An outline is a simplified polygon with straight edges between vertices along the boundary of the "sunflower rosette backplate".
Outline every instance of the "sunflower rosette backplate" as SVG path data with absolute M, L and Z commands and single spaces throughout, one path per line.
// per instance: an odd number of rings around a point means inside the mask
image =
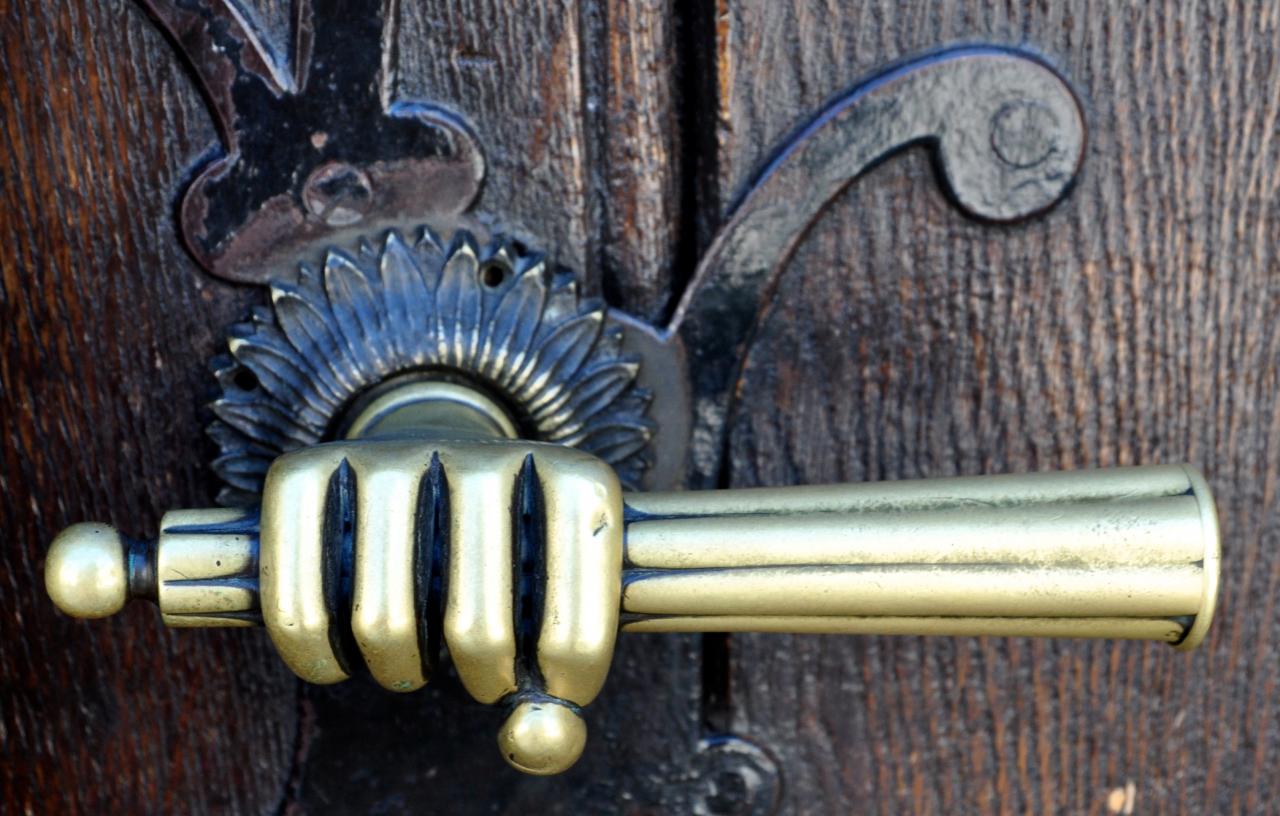
M 296 280 L 270 284 L 271 304 L 254 310 L 249 320 L 228 328 L 228 352 L 213 365 L 221 393 L 211 406 L 216 418 L 208 430 L 221 452 L 212 466 L 226 484 L 219 498 L 223 504 L 244 505 L 256 500 L 271 462 L 281 454 L 333 438 L 345 410 L 367 390 L 398 375 L 419 371 L 458 377 L 487 389 L 512 415 L 524 437 L 578 447 L 613 465 L 624 485 L 636 486 L 648 464 L 646 450 L 655 428 L 645 415 L 652 395 L 636 384 L 640 359 L 623 351 L 622 328 L 608 323 L 602 301 L 582 297 L 572 273 L 551 268 L 543 256 L 501 236 L 481 247 L 469 232 L 459 231 L 448 243 L 424 227 L 412 241 L 388 231 L 377 245 L 362 239 L 352 251 L 329 247 L 318 265 L 300 263 Z

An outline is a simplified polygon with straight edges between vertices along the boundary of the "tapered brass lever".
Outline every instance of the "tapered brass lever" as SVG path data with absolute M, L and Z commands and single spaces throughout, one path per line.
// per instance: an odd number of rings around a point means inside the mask
M 46 574 L 49 594 L 66 613 L 91 618 L 117 612 L 131 596 L 154 600 L 171 626 L 236 626 L 263 623 L 288 666 L 310 683 L 346 680 L 361 662 L 387 688 L 408 692 L 425 684 L 444 644 L 466 688 L 476 699 L 513 708 L 500 739 L 504 757 L 532 773 L 557 773 L 576 761 L 586 737 L 577 708 L 592 701 L 604 683 L 617 631 L 748 631 L 1109 637 L 1160 640 L 1190 649 L 1202 639 L 1212 616 L 1218 580 L 1219 539 L 1213 500 L 1200 474 L 1185 465 L 871 484 L 624 495 L 613 470 L 590 454 L 557 445 L 519 441 L 442 441 L 409 437 L 364 439 L 316 446 L 279 457 L 268 474 L 260 511 L 188 510 L 167 513 L 156 542 L 129 541 L 102 525 L 73 525 L 53 543 Z
M 1201 474 L 1187 465 L 859 484 L 654 494 L 629 496 L 623 627 L 635 631 L 770 631 L 869 634 L 988 635 L 1117 638 L 1161 640 L 1189 650 L 1200 643 L 1211 620 L 1218 579 L 1219 539 L 1214 504 Z

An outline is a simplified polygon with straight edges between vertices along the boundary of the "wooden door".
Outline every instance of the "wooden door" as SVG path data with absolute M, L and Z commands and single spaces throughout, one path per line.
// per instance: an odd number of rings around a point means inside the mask
M 606 693 L 590 712 L 593 744 L 569 775 L 535 780 L 507 770 L 490 742 L 500 713 L 471 703 L 449 678 L 411 696 L 390 696 L 363 682 L 304 688 L 286 671 L 261 631 L 166 631 L 145 607 L 93 625 L 58 616 L 42 591 L 42 559 L 54 531 L 91 517 L 143 532 L 169 507 L 207 504 L 216 490 L 201 414 L 222 332 L 263 294 L 201 273 L 176 237 L 175 196 L 217 137 L 200 95 L 159 30 L 132 0 L 0 3 L 0 424 L 4 427 L 0 493 L 0 811 L 16 813 L 581 813 L 1269 813 L 1280 799 L 1280 704 L 1277 700 L 1280 570 L 1276 475 L 1280 470 L 1280 213 L 1275 202 L 1280 181 L 1280 2 L 874 1 L 844 4 L 739 0 L 712 5 L 607 0 L 509 5 L 456 0 L 401 3 L 397 91 L 462 113 L 486 146 L 489 170 L 480 210 L 539 238 L 609 302 L 655 322 L 668 315 L 727 206 L 787 135 L 831 97 L 884 64 L 955 42 L 1019 44 L 1040 54 L 1072 83 L 1084 103 L 1090 143 L 1077 188 L 1052 212 L 1012 227 L 969 221 L 945 200 L 924 150 L 907 151 L 853 185 L 815 221 L 785 273 L 748 355 L 724 479 L 732 485 L 871 480 L 1188 460 L 1204 468 L 1220 501 L 1226 557 L 1219 617 L 1204 647 L 1189 655 L 1143 643 L 756 635 L 624 637 Z M 263 0 L 256 10 L 268 32 L 289 30 L 288 3 Z

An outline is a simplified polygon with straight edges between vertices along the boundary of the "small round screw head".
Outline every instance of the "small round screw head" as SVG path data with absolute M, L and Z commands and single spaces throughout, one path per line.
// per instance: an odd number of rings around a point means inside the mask
M 120 534 L 111 526 L 94 523 L 80 523 L 67 528 L 54 539 L 46 559 L 45 576 L 46 590 L 57 607 L 65 614 L 79 618 L 102 618 L 119 612 L 129 598 L 126 544 Z
M 503 757 L 516 769 L 534 775 L 551 775 L 563 772 L 573 766 L 582 754 L 586 740 L 586 725 L 578 713 L 563 703 L 546 699 L 524 702 L 517 705 L 499 731 L 498 740 Z
M 1017 100 L 1003 105 L 991 119 L 991 136 L 992 146 L 996 154 L 1006 165 L 1016 168 L 1029 168 L 1038 166 L 1047 160 L 1058 147 L 1060 127 L 1058 120 L 1051 110 L 1042 104 L 1027 100 Z

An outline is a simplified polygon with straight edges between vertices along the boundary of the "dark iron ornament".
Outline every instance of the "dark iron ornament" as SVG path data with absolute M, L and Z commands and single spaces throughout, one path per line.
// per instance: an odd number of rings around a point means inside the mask
M 629 485 L 655 489 L 682 483 L 689 487 L 718 487 L 727 427 L 732 424 L 733 391 L 763 309 L 795 249 L 823 208 L 851 183 L 885 159 L 913 145 L 931 148 L 943 187 L 958 209 L 990 222 L 1012 222 L 1053 206 L 1068 190 L 1084 154 L 1085 130 L 1079 103 L 1059 75 L 1033 56 L 1003 47 L 968 47 L 941 51 L 887 69 L 834 101 L 784 145 L 735 203 L 666 325 L 656 328 L 595 302 L 588 308 L 619 332 L 603 331 L 604 344 L 625 356 L 638 389 L 616 416 L 603 408 L 584 437 L 569 418 L 558 428 L 554 416 L 538 416 L 538 435 L 605 452 Z M 224 452 L 216 468 L 231 487 L 223 500 L 242 502 L 254 496 L 269 458 L 296 445 L 314 442 L 341 407 L 305 398 L 302 403 L 252 399 L 226 370 L 220 376 L 225 396 L 215 408 L 224 421 L 211 430 Z M 403 214 L 375 208 L 362 214 L 347 211 L 351 222 L 294 246 L 295 233 L 274 235 L 293 249 L 291 258 L 319 257 L 336 243 L 361 245 L 367 238 L 336 239 L 340 235 L 376 237 L 402 224 Z M 353 387 L 315 391 L 328 397 L 349 397 L 399 368 L 450 364 L 417 351 L 389 366 L 379 352 L 349 352 L 361 372 Z M 272 261 L 265 273 L 246 267 L 241 280 L 280 281 L 289 273 Z M 600 374 L 602 393 L 623 400 L 619 367 L 613 374 Z M 527 396 L 503 393 L 507 385 L 480 371 L 481 379 L 520 409 Z M 278 412 L 296 407 L 309 410 L 310 420 L 289 421 Z M 288 379 L 273 378 L 262 355 L 256 364 L 289 397 Z M 423 176 L 426 200 L 452 188 L 432 188 L 434 176 Z M 463 214 L 429 221 L 447 227 L 471 221 Z M 354 266 L 377 264 L 368 250 L 350 257 Z M 449 333 L 448 320 L 472 318 L 460 312 L 429 325 Z M 646 471 L 645 454 L 631 448 L 644 439 L 654 464 Z M 427 296 L 413 307 L 427 312 L 442 306 Z M 252 325 L 273 323 L 269 310 L 259 311 Z M 232 343 L 245 349 L 244 327 L 235 328 Z M 653 396 L 645 423 L 641 406 L 645 390 Z M 502 331 L 465 324 L 458 331 Z M 244 409 L 247 401 L 263 406 L 258 412 Z M 433 339 L 419 338 L 415 341 L 430 349 Z
M 992 223 L 1011 223 L 1046 211 L 1066 195 L 1082 163 L 1087 133 L 1080 104 L 1063 78 L 1032 53 L 990 45 L 943 49 L 888 67 L 832 101 L 781 146 L 752 183 L 739 196 L 700 262 L 664 332 L 679 338 L 688 354 L 694 414 L 693 437 L 686 487 L 720 487 L 728 427 L 732 426 L 734 387 L 746 362 L 757 324 L 795 250 L 825 207 L 850 185 L 884 161 L 912 146 L 930 150 L 940 185 L 954 205 L 966 215 Z
M 394 50 L 399 20 L 396 0 L 300 0 L 294 4 L 290 42 L 274 43 L 241 0 L 138 0 L 186 58 L 206 99 L 224 151 L 203 165 L 181 198 L 178 225 L 187 248 L 202 267 L 220 277 L 239 282 L 267 283 L 287 272 L 317 245 L 333 241 L 343 246 L 356 235 L 431 221 L 447 221 L 468 209 L 479 193 L 486 168 L 477 140 L 459 117 L 426 101 L 397 98 Z
M 1059 74 L 1032 54 L 998 46 L 947 48 L 891 66 L 837 98 L 792 136 L 737 198 L 665 325 L 651 326 L 598 304 L 591 308 L 623 333 L 602 335 L 640 364 L 633 380 L 651 392 L 648 471 L 630 446 L 641 438 L 632 419 L 608 433 L 594 428 L 590 443 L 609 451 L 625 479 L 646 488 L 719 486 L 734 393 L 758 320 L 794 250 L 824 207 L 864 173 L 905 148 L 921 145 L 932 152 L 942 188 L 962 212 L 992 222 L 1011 222 L 1039 213 L 1055 204 L 1071 185 L 1084 154 L 1085 128 L 1079 102 Z M 274 43 L 239 0 L 138 0 L 177 44 L 208 100 L 222 143 L 222 154 L 204 165 L 183 194 L 178 227 L 194 258 L 213 274 L 236 281 L 268 284 L 289 280 L 299 261 L 426 224 L 445 235 L 461 227 L 481 229 L 470 211 L 479 196 L 486 167 L 480 141 L 461 116 L 425 101 L 397 98 L 396 51 L 400 8 L 390 0 L 309 0 L 296 2 L 289 43 Z M 264 352 L 255 363 L 279 390 L 256 412 L 241 409 L 250 397 L 223 376 L 224 399 L 216 407 L 225 424 L 212 430 L 224 452 L 217 469 L 233 488 L 226 498 L 240 501 L 256 491 L 266 459 L 291 445 L 314 441 L 321 419 L 339 410 L 325 400 L 350 395 L 393 368 L 376 352 L 343 351 L 360 372 L 351 388 L 345 379 L 293 395 L 289 378 L 273 378 Z M 554 433 L 583 442 L 569 421 Z M 276 411 L 298 407 L 308 418 L 279 417 Z M 499 389 L 498 396 L 518 404 L 528 399 Z M 272 324 L 269 310 L 255 315 L 254 324 Z M 417 352 L 396 360 L 406 365 L 426 355 Z M 334 309 L 333 316 L 365 313 Z
M 484 386 L 504 400 L 526 437 L 581 448 L 612 464 L 625 485 L 636 487 L 648 462 L 646 451 L 654 426 L 644 415 L 652 394 L 635 384 L 640 359 L 622 351 L 623 329 L 606 321 L 602 302 L 583 298 L 571 273 L 549 269 L 542 255 L 527 252 L 511 240 L 499 239 L 482 248 L 463 230 L 447 244 L 425 227 L 411 243 L 392 230 L 377 247 L 363 240 L 353 253 L 329 248 L 320 267 L 302 263 L 296 282 L 270 284 L 271 306 L 257 309 L 250 320 L 229 329 L 230 358 L 221 358 L 215 370 L 222 394 L 211 406 L 218 418 L 208 429 L 221 451 L 212 466 L 227 486 L 219 497 L 223 504 L 251 504 L 258 498 L 268 466 L 280 454 L 326 440 L 345 409 L 366 390 L 400 373 L 436 369 Z

